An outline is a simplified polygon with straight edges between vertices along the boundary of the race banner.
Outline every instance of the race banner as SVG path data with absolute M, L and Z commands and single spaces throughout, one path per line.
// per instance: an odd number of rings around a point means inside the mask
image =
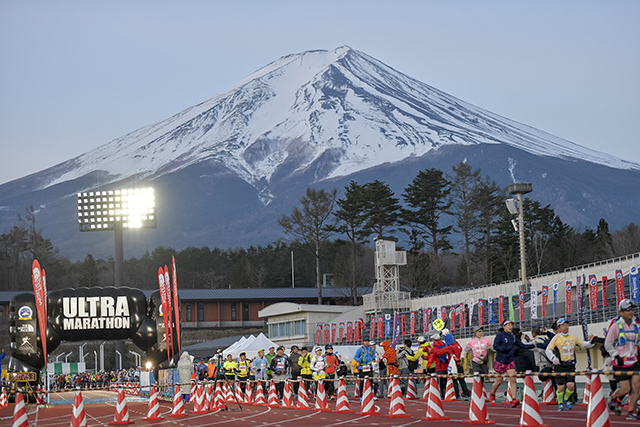
M 524 314 L 525 310 L 524 305 L 525 293 L 524 291 L 520 291 L 519 294 L 519 307 L 520 321 L 524 321 Z
M 443 306 L 442 308 L 441 306 L 441 315 L 442 320 L 446 323 L 447 317 L 447 307 Z
M 395 313 L 394 317 L 394 321 L 393 338 L 391 345 L 392 348 L 396 348 L 395 347 L 398 341 L 401 331 L 401 319 L 399 314 Z M 406 329 L 404 325 L 405 324 L 404 319 L 404 314 L 402 317 L 402 329 Z
M 386 337 L 390 337 L 392 333 L 392 321 L 391 314 L 385 314 L 385 325 L 384 336 Z
M 602 291 L 603 297 L 603 306 L 606 307 L 607 307 L 607 290 L 608 280 L 607 276 L 603 276 L 602 279 L 602 285 L 603 293 Z
M 488 308 L 489 324 L 495 324 L 494 314 L 493 305 L 493 299 L 494 298 L 490 297 L 488 299 Z
M 537 290 L 536 288 L 532 286 L 530 290 L 531 291 L 530 295 L 531 301 L 530 299 L 531 307 L 531 319 L 537 319 L 538 299 Z
M 42 284 L 44 295 L 44 312 L 48 318 L 48 297 L 47 288 L 46 273 L 44 268 L 42 268 Z
M 332 325 L 331 323 L 331 341 L 332 343 L 336 343 L 337 328 L 337 324 L 333 323 Z
M 465 328 L 466 323 L 465 314 L 465 308 L 464 304 L 461 304 L 458 310 L 459 314 L 459 318 L 460 326 L 461 329 Z
M 432 312 L 432 308 L 427 308 L 426 311 L 426 316 L 424 315 L 425 311 L 425 309 L 423 309 L 423 333 L 425 333 L 429 331 L 429 326 Z
M 415 311 L 411 311 L 410 314 L 410 335 L 415 335 L 416 331 L 416 313 Z
M 347 324 L 346 337 L 346 341 L 349 343 L 353 342 L 353 325 L 352 321 L 348 321 Z
M 385 328 L 384 323 L 384 319 L 382 315 L 378 316 L 378 329 L 377 334 L 379 339 L 383 338 L 384 334 L 384 330 Z
M 42 270 L 38 261 L 35 258 L 32 264 L 32 281 L 34 292 L 36 309 L 41 339 L 42 350 L 44 355 L 45 367 L 47 366 L 47 342 L 46 335 L 48 323 L 48 319 L 45 307 L 47 295 L 46 295 L 43 284 Z M 36 344 L 35 342 L 31 344 L 35 348 Z M 28 307 L 25 307 L 30 311 L 32 310 Z
M 578 276 L 576 279 L 577 302 L 577 312 L 579 316 L 582 312 L 583 307 L 582 306 L 582 293 L 583 295 L 582 289 L 582 285 L 581 276 Z M 585 281 L 586 283 L 586 278 Z
M 630 289 L 631 299 L 634 304 L 638 304 L 640 297 L 640 279 L 638 270 L 636 266 L 631 266 L 629 275 L 630 279 Z
M 515 321 L 515 315 L 513 303 L 513 294 L 511 293 L 509 293 L 508 301 L 509 317 L 510 320 Z
M 344 322 L 340 322 L 339 324 L 338 341 L 341 344 L 344 338 L 345 324 Z
M 452 306 L 450 310 L 450 329 L 453 333 L 455 331 L 456 321 L 456 307 L 454 306 Z
M 178 349 L 178 354 L 181 355 L 181 339 L 180 328 L 181 324 L 180 311 L 180 307 L 178 291 L 177 278 L 177 272 L 175 258 L 176 257 L 172 256 L 173 290 L 173 298 L 174 314 L 176 325 L 176 330 Z
M 171 317 L 164 314 L 168 313 L 167 297 L 164 270 L 162 267 L 159 267 L 158 273 L 158 277 L 159 291 L 161 299 L 161 310 L 160 314 L 163 318 L 164 329 L 163 336 L 163 343 L 166 348 L 168 360 L 171 360 L 170 351 L 169 335 L 169 331 L 168 318 Z
M 554 283 L 553 286 L 553 313 L 554 319 L 557 315 L 557 296 L 559 288 L 559 284 L 558 283 Z
M 172 312 L 173 314 L 171 283 L 167 265 L 165 263 L 164 270 L 164 276 L 165 280 L 164 284 L 165 288 L 167 311 L 167 322 L 169 327 L 168 342 L 169 347 L 175 360 L 175 353 L 173 349 L 173 327 Z
M 568 314 L 567 315 L 572 313 L 573 304 L 572 303 L 572 282 L 567 280 L 566 285 L 566 295 L 565 314 Z
M 475 298 L 470 298 L 468 302 L 468 308 L 469 306 L 467 318 L 468 318 L 468 324 L 471 325 L 473 317 L 473 313 L 475 304 L 476 303 L 474 299 Z
M 499 297 L 499 319 L 500 325 L 502 325 L 504 321 L 504 307 L 505 297 L 501 295 Z
M 402 329 L 402 335 L 406 335 L 406 318 L 405 314 L 402 314 L 401 319 L 401 327 L 402 325 L 401 331 Z M 394 346 L 395 348 L 395 343 Z
M 321 343 L 322 325 L 323 324 L 317 324 L 316 329 L 316 345 L 322 344 Z
M 328 324 L 324 324 L 324 344 L 328 344 L 330 341 L 330 324 L 326 323 Z
M 590 306 L 591 310 L 596 310 L 598 307 L 597 300 L 598 302 L 598 288 L 597 279 L 595 275 L 589 275 L 589 290 Z
M 542 289 L 542 318 L 546 318 L 547 307 L 548 295 L 548 286 L 543 286 Z
M 376 332 L 377 320 L 376 316 L 372 316 L 371 320 L 370 335 L 370 339 L 373 340 L 376 336 Z
M 616 305 L 619 305 L 622 300 L 625 299 L 624 284 L 624 280 L 623 275 L 621 270 L 616 270 L 615 274 L 616 288 L 616 297 L 617 301 Z
M 483 326 L 484 322 L 484 303 L 482 299 L 478 300 L 478 310 L 479 326 Z

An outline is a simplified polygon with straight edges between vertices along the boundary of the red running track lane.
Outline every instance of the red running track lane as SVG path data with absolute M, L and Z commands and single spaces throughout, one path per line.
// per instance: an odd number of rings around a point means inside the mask
M 380 407 L 381 415 L 371 416 L 359 416 L 355 414 L 338 414 L 323 412 L 262 407 L 243 405 L 243 411 L 237 410 L 237 405 L 230 405 L 228 411 L 220 411 L 199 415 L 192 415 L 182 418 L 165 418 L 172 408 L 170 402 L 161 402 L 161 416 L 165 417 L 163 421 L 150 422 L 141 419 L 146 416 L 147 404 L 136 402 L 128 403 L 130 419 L 135 422 L 134 426 L 173 427 L 237 426 L 248 427 L 257 426 L 290 427 L 317 427 L 350 426 L 357 422 L 358 427 L 379 426 L 394 426 L 399 427 L 420 425 L 438 427 L 454 424 L 462 426 L 462 422 L 468 419 L 469 402 L 444 402 L 445 415 L 452 418 L 448 421 L 421 421 L 426 411 L 426 403 L 418 401 L 405 401 L 406 411 L 413 417 L 409 418 L 390 419 L 385 417 L 389 409 L 389 400 L 381 399 L 375 402 Z M 28 405 L 29 423 L 30 427 L 68 427 L 71 419 L 71 405 L 56 405 L 50 408 L 41 408 L 36 411 L 35 405 Z M 552 426 L 567 427 L 586 426 L 586 407 L 575 407 L 572 411 L 559 413 L 556 406 L 541 406 L 542 421 Z M 85 404 L 88 426 L 108 427 L 108 423 L 113 420 L 116 404 Z M 488 406 L 489 418 L 496 421 L 496 426 L 517 426 L 520 421 L 521 408 L 513 409 L 508 405 Z M 7 408 L 0 410 L 0 426 L 12 426 L 13 404 Z M 624 416 L 609 415 L 613 426 L 630 426 Z M 359 401 L 350 398 L 350 407 L 357 412 L 360 408 Z M 193 408 L 193 404 L 187 404 L 186 408 L 189 413 Z M 334 409 L 336 401 L 330 401 L 330 407 Z

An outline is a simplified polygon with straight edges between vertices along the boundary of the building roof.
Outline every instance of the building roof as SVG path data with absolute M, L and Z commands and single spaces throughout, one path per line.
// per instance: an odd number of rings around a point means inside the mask
M 354 307 L 348 306 L 325 305 L 311 304 L 299 304 L 287 302 L 280 302 L 268 306 L 258 312 L 258 316 L 262 318 L 275 316 L 299 312 L 330 313 L 340 313 L 351 310 Z

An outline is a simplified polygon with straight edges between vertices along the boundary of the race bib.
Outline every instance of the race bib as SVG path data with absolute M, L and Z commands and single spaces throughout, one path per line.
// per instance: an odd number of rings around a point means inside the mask
M 322 370 L 324 367 L 324 362 L 318 362 L 316 363 L 316 367 L 318 370 Z
M 370 372 L 371 368 L 369 365 L 365 365 L 362 370 L 364 371 L 362 372 Z
M 266 363 L 261 363 L 260 366 L 261 370 L 265 370 L 266 368 Z
M 246 369 L 246 366 L 242 365 L 241 367 L 240 365 L 240 370 L 243 371 L 247 370 Z
M 574 356 L 574 347 L 570 342 L 566 342 L 564 346 L 563 344 L 562 351 L 562 359 L 566 361 L 570 361 L 573 360 Z
M 276 370 L 280 371 L 284 370 L 284 362 L 280 361 L 282 362 L 278 362 L 276 366 Z

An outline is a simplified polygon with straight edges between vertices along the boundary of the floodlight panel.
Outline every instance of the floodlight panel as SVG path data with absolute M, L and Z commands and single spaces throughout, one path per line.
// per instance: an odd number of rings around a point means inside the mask
M 156 215 L 155 194 L 153 188 L 128 189 L 78 193 L 78 219 L 80 231 L 97 231 L 133 228 L 157 228 Z
M 517 214 L 517 210 L 516 201 L 515 199 L 509 198 L 510 199 L 506 199 L 505 201 L 507 208 L 512 215 L 513 215 Z

